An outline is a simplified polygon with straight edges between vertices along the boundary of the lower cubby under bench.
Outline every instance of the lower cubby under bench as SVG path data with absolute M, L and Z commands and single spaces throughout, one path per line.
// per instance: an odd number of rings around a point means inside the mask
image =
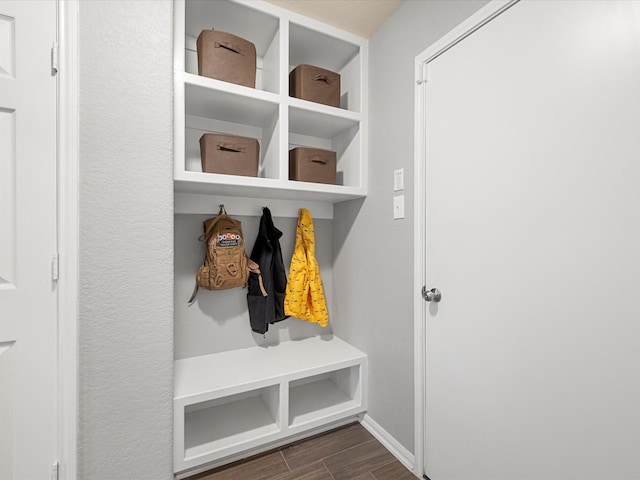
M 367 355 L 332 334 L 281 343 L 273 346 L 249 348 L 176 360 L 174 372 L 174 472 L 179 473 L 209 464 L 219 463 L 245 452 L 250 454 L 264 446 L 309 432 L 366 412 L 366 393 Z

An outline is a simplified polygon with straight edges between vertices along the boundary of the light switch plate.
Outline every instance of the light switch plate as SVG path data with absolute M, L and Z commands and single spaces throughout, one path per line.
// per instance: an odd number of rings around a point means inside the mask
M 399 191 L 404 190 L 404 169 L 396 169 L 398 170 L 394 170 L 394 191 Z
M 396 219 L 403 219 L 404 217 L 404 195 L 399 195 L 401 196 L 394 196 L 393 199 L 393 218 Z

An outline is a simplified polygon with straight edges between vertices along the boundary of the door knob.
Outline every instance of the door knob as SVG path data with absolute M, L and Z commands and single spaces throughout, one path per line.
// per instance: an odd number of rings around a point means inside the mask
M 425 301 L 429 302 L 433 302 L 437 303 L 441 301 L 442 297 L 441 293 L 437 288 L 433 288 L 429 290 L 427 290 L 425 286 L 423 286 L 422 291 L 422 295 Z

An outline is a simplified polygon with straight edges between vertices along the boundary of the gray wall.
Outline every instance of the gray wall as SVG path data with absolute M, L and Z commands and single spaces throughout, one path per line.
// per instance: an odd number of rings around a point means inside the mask
M 414 60 L 417 55 L 483 6 L 486 1 L 425 1 L 407 0 L 370 39 L 369 50 L 369 192 L 365 201 L 351 201 L 336 205 L 334 212 L 334 309 L 340 321 L 334 323 L 334 333 L 368 353 L 370 365 L 369 388 L 369 415 L 409 451 L 414 451 L 413 327 L 413 204 Z M 393 192 L 393 170 L 405 168 L 405 220 L 393 220 L 392 197 L 402 192 Z
M 257 346 L 277 345 L 281 341 L 305 338 L 332 332 L 332 220 L 313 219 L 316 244 L 316 258 L 320 267 L 324 290 L 330 314 L 330 323 L 326 328 L 298 319 L 290 318 L 270 326 L 265 335 L 253 333 L 250 327 L 245 288 L 211 292 L 201 289 L 196 298 L 196 303 L 190 307 L 186 304 L 194 289 L 195 273 L 203 261 L 204 251 L 203 243 L 197 240 L 202 232 L 202 223 L 208 216 L 189 214 L 175 215 L 175 294 L 174 355 L 176 359 Z M 288 273 L 295 242 L 297 217 L 273 217 L 274 225 L 284 233 L 280 241 L 285 267 Z M 233 202 L 225 206 L 228 213 L 242 222 L 242 228 L 247 247 L 247 253 L 251 252 L 258 232 L 260 216 L 239 216 L 233 215 Z
M 172 360 L 173 261 L 172 110 L 172 2 L 80 1 L 79 19 L 80 67 L 80 128 L 79 367 L 79 400 L 78 472 L 81 479 L 172 479 Z

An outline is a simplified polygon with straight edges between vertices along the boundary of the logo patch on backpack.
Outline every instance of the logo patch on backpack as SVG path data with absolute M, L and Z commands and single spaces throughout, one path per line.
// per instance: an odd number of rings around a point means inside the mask
M 235 247 L 239 245 L 241 238 L 239 234 L 228 233 L 218 234 L 218 245 L 224 247 Z

